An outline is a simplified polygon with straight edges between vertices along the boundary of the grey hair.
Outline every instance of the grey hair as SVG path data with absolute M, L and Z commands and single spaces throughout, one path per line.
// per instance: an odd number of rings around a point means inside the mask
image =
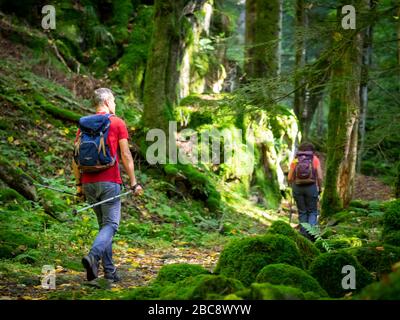
M 99 88 L 94 91 L 93 102 L 94 106 L 96 106 L 103 105 L 105 101 L 113 97 L 113 93 L 110 89 L 106 88 Z

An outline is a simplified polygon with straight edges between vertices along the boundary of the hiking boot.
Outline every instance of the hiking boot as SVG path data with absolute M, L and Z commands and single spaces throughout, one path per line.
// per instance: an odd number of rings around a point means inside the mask
M 91 281 L 97 278 L 98 276 L 98 271 L 99 265 L 98 263 L 92 255 L 88 255 L 82 258 L 82 263 L 86 270 L 87 274 L 87 280 L 90 281 Z
M 117 272 L 116 269 L 113 273 L 107 272 L 105 273 L 104 278 L 110 281 L 116 283 L 114 282 L 118 282 L 121 281 L 121 277 L 120 276 Z

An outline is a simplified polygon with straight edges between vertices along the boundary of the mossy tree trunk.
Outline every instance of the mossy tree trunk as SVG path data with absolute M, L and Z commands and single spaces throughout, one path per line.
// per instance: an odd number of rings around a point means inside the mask
M 12 166 L 9 162 L 4 159 L 0 159 L 0 179 L 11 188 L 17 191 L 27 199 L 34 201 L 38 200 L 37 199 L 37 195 L 36 190 L 32 183 L 33 183 L 33 179 L 27 175 L 20 169 Z
M 340 13 L 341 6 L 338 10 L 339 28 L 336 32 L 333 55 L 331 81 L 330 108 L 328 117 L 327 166 L 324 196 L 322 203 L 322 214 L 326 217 L 342 209 L 348 205 L 352 197 L 357 157 L 358 135 L 358 128 L 360 109 L 360 89 L 361 73 L 362 51 L 363 46 L 362 35 L 359 30 L 343 30 L 340 25 L 341 14 Z M 359 0 L 353 2 L 359 10 L 362 8 L 363 2 Z
M 146 71 L 143 101 L 144 104 L 143 121 L 145 128 L 159 128 L 164 130 L 167 135 L 168 131 L 168 124 L 169 120 L 173 119 L 173 107 L 176 101 L 177 85 L 179 77 L 179 68 L 185 44 L 185 35 L 187 31 L 184 27 L 186 18 L 183 12 L 187 0 L 155 0 L 155 6 L 154 25 Z
M 394 193 L 396 198 L 400 198 L 400 160 L 397 165 L 397 172 L 395 182 Z
M 366 123 L 368 104 L 368 93 L 369 71 L 372 61 L 372 46 L 373 26 L 369 25 L 363 32 L 363 48 L 362 63 L 361 76 L 360 99 L 360 110 L 359 133 L 359 143 L 357 165 L 357 172 L 360 172 L 361 168 L 361 163 L 364 150 L 364 145 L 366 129 Z M 376 9 L 376 4 L 374 0 L 366 0 L 368 7 L 371 11 Z
M 294 111 L 298 119 L 300 120 L 305 112 L 306 102 L 306 93 L 304 81 L 304 77 L 300 73 L 302 68 L 305 66 L 306 50 L 305 40 L 304 33 L 306 26 L 306 21 L 305 0 L 296 0 L 296 17 L 295 24 L 296 28 L 295 33 L 295 68 L 296 70 L 295 83 L 294 83 L 296 90 L 294 98 Z M 303 132 L 303 136 L 304 138 L 303 121 L 299 121 L 301 131 Z
M 245 35 L 247 48 L 245 70 L 247 78 L 269 78 L 278 76 L 280 66 L 280 54 L 279 50 L 280 46 L 281 22 L 281 4 L 281 0 L 246 0 L 246 30 Z
M 246 54 L 245 72 L 247 80 L 264 78 L 271 79 L 278 77 L 280 72 L 280 46 L 282 14 L 282 0 L 272 0 L 268 1 L 260 0 L 246 0 L 246 24 L 245 41 L 247 49 Z M 266 191 L 264 194 L 268 207 L 276 207 L 280 200 L 279 185 L 277 173 L 277 167 L 280 165 L 275 157 L 276 153 L 275 147 L 273 142 L 274 138 L 268 127 L 268 116 L 263 112 L 260 114 L 251 115 L 250 120 L 264 132 L 263 136 L 270 137 L 258 143 L 258 148 L 260 155 L 253 173 L 252 182 Z

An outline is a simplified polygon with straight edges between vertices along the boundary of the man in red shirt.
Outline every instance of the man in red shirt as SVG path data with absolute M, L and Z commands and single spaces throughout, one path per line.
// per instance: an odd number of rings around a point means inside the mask
M 97 172 L 81 172 L 73 159 L 72 167 L 76 182 L 78 195 L 84 195 L 88 202 L 92 204 L 119 195 L 122 182 L 118 164 L 119 164 L 119 152 L 121 155 L 121 161 L 130 179 L 130 186 L 136 196 L 144 191 L 136 181 L 134 170 L 134 164 L 128 143 L 129 135 L 125 124 L 123 120 L 115 116 L 115 100 L 111 90 L 106 88 L 101 88 L 94 91 L 94 102 L 96 109 L 96 114 L 111 114 L 110 121 L 111 122 L 107 139 L 107 144 L 109 147 L 111 156 L 116 158 L 115 164 L 105 170 Z M 99 261 L 102 260 L 103 269 L 105 278 L 115 282 L 121 280 L 112 261 L 112 240 L 115 233 L 118 229 L 120 218 L 121 203 L 120 198 L 118 198 L 100 205 L 94 207 L 100 230 L 96 238 L 88 255 L 81 259 L 87 273 L 87 280 L 90 281 L 98 277 L 98 273 Z M 77 138 L 80 132 L 78 129 Z
M 322 189 L 323 175 L 319 159 L 314 153 L 314 146 L 310 143 L 305 142 L 299 146 L 297 155 L 291 164 L 288 177 L 288 181 L 292 186 L 293 197 L 294 197 L 298 209 L 299 219 L 299 223 L 308 223 L 311 225 L 317 225 L 318 221 L 317 219 L 318 215 L 318 197 Z M 310 177 L 306 177 L 303 181 L 296 174 L 296 169 L 298 166 L 300 154 L 310 155 L 309 161 L 313 164 L 311 168 L 313 172 Z M 303 226 L 300 226 L 300 233 L 302 234 L 311 240 L 315 239 L 305 230 Z

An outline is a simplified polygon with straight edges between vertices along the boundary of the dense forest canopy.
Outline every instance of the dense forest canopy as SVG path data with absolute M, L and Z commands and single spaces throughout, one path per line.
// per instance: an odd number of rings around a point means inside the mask
M 38 0 L 10 1 L 0 0 L 0 165 L 0 296 L 16 298 L 120 299 L 316 299 L 320 298 L 377 299 L 399 298 L 400 223 L 400 1 L 392 0 L 60 0 L 50 2 Z M 71 165 L 79 118 L 96 112 L 92 101 L 94 89 L 110 88 L 115 96 L 116 113 L 126 124 L 137 177 L 145 189 L 142 197 L 125 197 L 122 204 L 122 219 L 114 244 L 116 258 L 127 280 L 111 288 L 104 282 L 85 288 L 79 259 L 97 234 L 96 218 L 89 209 L 73 216 L 71 208 L 82 209 L 86 204 L 74 196 L 76 180 Z M 302 142 L 311 142 L 321 163 L 323 183 L 318 204 L 319 226 L 302 225 L 295 211 L 288 174 Z M 342 289 L 334 268 L 343 264 L 354 265 L 360 280 L 355 291 Z M 43 265 L 54 265 L 61 285 L 54 291 L 42 290 L 39 276 Z M 313 243 L 296 232 L 303 227 L 312 235 Z M 124 172 L 122 179 L 126 185 L 129 176 Z M 388 274 L 387 282 L 378 282 Z

